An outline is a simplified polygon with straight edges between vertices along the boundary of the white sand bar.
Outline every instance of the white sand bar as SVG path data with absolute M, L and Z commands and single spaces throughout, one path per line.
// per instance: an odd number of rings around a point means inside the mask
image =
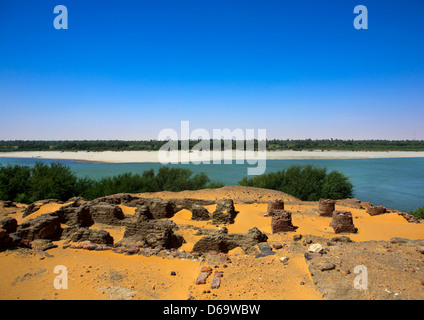
M 178 152 L 168 158 L 173 162 L 180 162 L 183 160 L 193 161 L 222 160 L 232 160 L 241 159 L 262 160 L 266 156 L 266 160 L 295 160 L 318 159 L 369 159 L 392 158 L 424 158 L 424 152 L 411 152 L 391 151 L 387 152 L 345 151 L 322 151 L 270 151 L 260 154 L 246 154 L 242 151 L 238 153 L 234 151 L 229 153 L 219 152 L 214 152 L 199 154 L 197 152 L 187 153 L 182 153 Z M 79 151 L 75 152 L 45 151 L 22 151 L 20 152 L 0 152 L 0 158 L 27 158 L 50 159 L 113 163 L 156 163 L 161 162 L 159 157 L 159 151 L 109 151 L 95 152 Z

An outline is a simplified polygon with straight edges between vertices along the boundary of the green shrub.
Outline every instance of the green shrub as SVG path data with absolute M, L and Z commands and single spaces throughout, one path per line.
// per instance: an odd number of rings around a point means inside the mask
M 423 206 L 409 212 L 412 215 L 417 217 L 421 219 L 424 219 L 424 206 Z
M 197 174 L 193 176 L 193 172 L 191 170 L 184 168 L 177 168 L 161 167 L 157 174 L 155 178 L 155 182 L 152 187 L 157 191 L 167 190 L 168 191 L 198 190 L 199 189 L 206 188 L 210 181 L 207 175 L 204 173 Z
M 76 195 L 77 191 L 77 177 L 71 170 L 69 167 L 60 163 L 52 163 L 48 165 L 39 162 L 32 168 L 30 181 L 29 192 L 31 202 L 42 199 L 58 199 L 64 201 Z
M 323 181 L 321 198 L 332 199 L 340 199 L 349 198 L 353 196 L 353 185 L 345 175 L 337 170 L 334 170 L 326 175 Z
M 7 166 L 0 166 L 0 200 L 10 200 L 18 202 L 24 202 L 24 203 L 29 201 L 27 193 L 29 186 L 29 182 L 31 175 L 31 168 L 27 166 L 13 165 L 9 165 Z M 21 201 L 16 201 L 18 199 Z
M 353 186 L 348 177 L 336 170 L 328 173 L 326 168 L 321 168 L 310 165 L 300 166 L 302 165 L 292 165 L 289 168 L 249 178 L 245 177 L 239 182 L 239 185 L 271 189 L 284 192 L 294 196 L 304 201 L 316 201 L 322 198 L 340 199 L 352 197 L 353 190 Z

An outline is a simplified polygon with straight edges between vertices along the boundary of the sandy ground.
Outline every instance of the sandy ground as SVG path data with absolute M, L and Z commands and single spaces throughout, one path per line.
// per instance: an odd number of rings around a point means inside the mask
M 250 156 L 243 153 L 238 154 L 234 151 L 229 155 L 219 152 L 203 153 L 205 154 L 190 153 L 183 155 L 180 152 L 165 158 L 164 160 L 177 163 L 184 159 L 191 162 L 198 161 L 210 161 L 216 158 L 218 161 L 242 159 L 266 160 L 284 160 L 329 159 L 351 159 L 396 158 L 407 158 L 424 157 L 424 152 L 402 152 L 398 151 L 388 152 L 344 151 L 322 151 L 269 151 L 264 154 Z M 33 152 L 21 151 L 23 152 L 4 152 L 0 153 L 0 158 L 32 158 L 47 159 L 70 160 L 111 163 L 155 163 L 162 162 L 158 151 L 114 151 L 92 152 L 83 151 L 71 152 L 45 151 Z
M 278 242 L 283 244 L 283 248 L 272 250 L 277 254 L 259 258 L 245 254 L 239 247 L 229 252 L 231 262 L 224 265 L 209 257 L 205 260 L 172 258 L 160 256 L 125 255 L 107 251 L 92 251 L 61 248 L 64 241 L 57 241 L 58 247 L 44 252 L 25 249 L 0 251 L 0 299 L 12 300 L 21 299 L 58 299 L 132 299 L 136 300 L 153 299 L 203 299 L 210 300 L 219 299 L 228 300 L 247 299 L 270 300 L 278 299 L 317 300 L 330 296 L 334 286 L 329 289 L 324 285 L 336 279 L 342 280 L 353 286 L 353 274 L 348 275 L 345 270 L 352 260 L 342 260 L 342 253 L 325 244 L 336 235 L 329 225 L 331 218 L 319 216 L 316 212 L 317 203 L 300 201 L 293 197 L 270 190 L 241 187 L 225 187 L 214 190 L 188 191 L 175 193 L 167 192 L 138 195 L 143 197 L 217 199 L 230 197 L 235 199 L 235 208 L 239 212 L 233 224 L 227 226 L 230 233 L 243 233 L 255 226 L 268 235 L 268 245 Z M 391 261 L 384 264 L 374 264 L 384 247 L 375 241 L 387 241 L 395 237 L 411 239 L 424 239 L 424 224 L 409 223 L 395 212 L 371 217 L 365 210 L 343 205 L 336 205 L 336 210 L 348 210 L 352 212 L 355 226 L 360 230 L 357 234 L 348 234 L 357 247 L 352 249 L 358 262 L 375 267 L 378 280 L 373 280 L 374 287 L 356 298 L 372 299 L 386 297 L 387 286 L 394 282 L 401 271 L 405 297 L 424 300 L 424 287 L 419 281 L 424 269 L 424 259 L 411 246 L 407 256 L 400 255 L 407 251 L 397 247 L 392 250 L 394 261 L 405 261 L 405 269 L 415 268 L 411 274 L 395 269 Z M 339 269 L 326 273 L 334 278 L 317 278 L 310 270 L 311 264 L 303 258 L 308 247 L 301 241 L 293 241 L 293 234 L 301 234 L 303 238 L 314 237 L 331 252 L 328 256 L 343 262 Z M 297 232 L 291 232 L 272 234 L 270 223 L 272 218 L 264 216 L 268 200 L 278 198 L 286 200 L 285 209 L 293 212 L 293 225 L 298 226 Z M 181 226 L 177 232 L 187 240 L 180 249 L 190 251 L 195 243 L 204 236 L 196 235 L 196 228 L 218 229 L 207 221 L 191 221 L 191 211 L 181 210 L 169 219 Z M 50 202 L 22 220 L 23 205 L 16 208 L 0 208 L 3 216 L 14 217 L 21 223 L 42 214 L 57 210 L 62 205 Z M 211 278 L 203 285 L 196 285 L 195 281 L 202 266 L 224 271 L 220 289 L 211 289 Z M 53 282 L 56 276 L 53 269 L 58 265 L 66 266 L 68 273 L 68 289 L 54 289 Z M 91 227 L 109 231 L 116 243 L 122 238 L 125 227 L 97 225 Z M 120 205 L 126 215 L 134 215 L 134 208 Z M 371 241 L 369 257 L 364 255 L 367 249 L 367 241 Z M 289 257 L 288 264 L 282 264 L 280 257 Z M 215 209 L 215 205 L 206 206 L 210 213 Z

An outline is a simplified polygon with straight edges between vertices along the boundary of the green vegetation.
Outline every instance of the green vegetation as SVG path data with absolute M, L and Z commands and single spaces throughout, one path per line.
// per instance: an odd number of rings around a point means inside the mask
M 27 196 L 25 192 L 28 192 L 30 184 L 29 183 L 31 175 L 31 169 L 26 166 L 22 166 L 17 165 L 13 166 L 0 167 L 0 200 L 10 200 L 18 202 L 25 202 L 29 201 Z
M 8 200 L 21 203 L 29 203 L 44 199 L 57 199 L 65 201 L 74 196 L 81 196 L 89 200 L 108 195 L 119 193 L 140 193 L 144 192 L 192 190 L 223 187 L 220 183 L 212 182 L 205 173 L 193 175 L 192 170 L 182 168 L 161 167 L 156 174 L 153 169 L 145 171 L 142 175 L 138 174 L 127 173 L 98 180 L 87 178 L 78 178 L 74 172 L 67 166 L 60 163 L 52 163 L 48 165 L 37 162 L 34 167 L 16 165 L 0 166 L 0 200 Z
M 99 180 L 94 180 L 86 178 L 80 180 L 81 190 L 80 194 L 87 199 L 92 199 L 103 196 L 119 193 L 138 193 L 147 192 L 170 191 L 196 190 L 208 188 L 218 188 L 223 186 L 223 184 L 212 182 L 205 173 L 193 175 L 191 170 L 183 168 L 177 168 L 161 167 L 156 175 L 153 169 L 145 171 L 141 174 L 126 173 L 110 177 L 106 177 Z
M 333 139 L 319 140 L 305 139 L 307 140 L 267 140 L 267 150 L 273 151 L 282 150 L 293 150 L 297 151 L 304 150 L 324 150 L 353 151 L 424 151 L 424 140 L 346 140 Z
M 303 166 L 297 165 L 293 165 L 288 168 L 278 171 L 249 178 L 245 177 L 239 182 L 239 185 L 263 188 L 272 189 L 284 192 L 294 196 L 304 201 L 316 201 L 321 198 L 328 199 L 340 199 L 352 197 L 353 185 L 344 174 L 336 170 L 328 173 L 326 168 L 321 168 L 310 165 Z
M 73 171 L 67 166 L 58 162 L 54 162 L 49 165 L 38 162 L 33 167 L 17 165 L 0 166 L 0 200 L 8 200 L 21 203 L 29 203 L 44 199 L 57 199 L 65 201 L 74 196 L 80 196 L 89 200 L 117 193 L 134 193 L 168 191 L 197 190 L 208 188 L 220 188 L 223 184 L 211 181 L 205 173 L 193 175 L 192 170 L 181 168 L 161 167 L 156 174 L 153 169 L 145 171 L 141 174 L 126 173 L 96 180 L 87 177 L 79 179 Z M 289 194 L 306 201 L 315 201 L 321 198 L 339 199 L 351 197 L 353 187 L 348 178 L 338 171 L 327 172 L 327 168 L 320 168 L 309 165 L 304 166 L 294 165 L 286 169 L 250 178 L 246 177 L 239 181 L 239 185 L 257 187 L 278 190 Z
M 424 219 L 424 206 L 423 206 L 409 212 L 409 214 L 410 214 L 421 219 Z
M 351 151 L 424 151 L 424 140 L 344 140 L 332 139 L 314 140 L 310 139 L 302 140 L 275 140 L 267 140 L 267 150 L 271 151 L 292 150 L 328 150 Z M 23 151 L 132 151 L 136 150 L 155 151 L 159 150 L 167 141 L 150 140 L 140 141 L 134 141 L 112 140 L 105 141 L 101 140 L 67 141 L 42 141 L 14 140 L 12 141 L 0 141 L 0 152 Z M 192 140 L 188 142 L 190 149 L 200 141 Z M 231 140 L 232 148 L 236 150 L 237 140 Z M 254 140 L 254 149 L 257 150 L 258 145 L 258 141 Z M 221 140 L 221 148 L 224 148 L 224 141 L 231 142 L 228 140 Z M 210 146 L 213 150 L 213 140 L 210 140 Z M 182 144 L 179 140 L 180 149 Z

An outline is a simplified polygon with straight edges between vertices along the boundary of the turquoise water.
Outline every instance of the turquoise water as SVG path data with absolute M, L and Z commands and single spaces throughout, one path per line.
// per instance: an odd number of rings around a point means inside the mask
M 376 205 L 382 205 L 392 209 L 408 211 L 424 205 L 424 158 L 401 158 L 397 159 L 367 159 L 345 160 L 267 160 L 266 172 L 276 171 L 287 167 L 293 164 L 310 164 L 322 167 L 326 167 L 330 170 L 336 169 L 349 176 L 354 186 L 354 196 L 364 201 L 369 201 Z M 67 165 L 80 177 L 88 176 L 94 178 L 99 178 L 127 172 L 139 173 L 152 168 L 156 170 L 162 166 L 160 163 L 141 163 L 119 164 L 95 163 L 65 160 L 59 161 Z M 239 165 L 234 163 L 232 164 L 208 165 L 204 164 L 170 165 L 177 167 L 185 167 L 196 173 L 204 171 L 212 180 L 221 182 L 227 185 L 234 185 L 247 174 L 248 165 Z M 37 161 L 48 163 L 59 160 L 53 160 L 6 158 L 0 158 L 0 165 L 14 164 L 25 165 L 34 165 Z

